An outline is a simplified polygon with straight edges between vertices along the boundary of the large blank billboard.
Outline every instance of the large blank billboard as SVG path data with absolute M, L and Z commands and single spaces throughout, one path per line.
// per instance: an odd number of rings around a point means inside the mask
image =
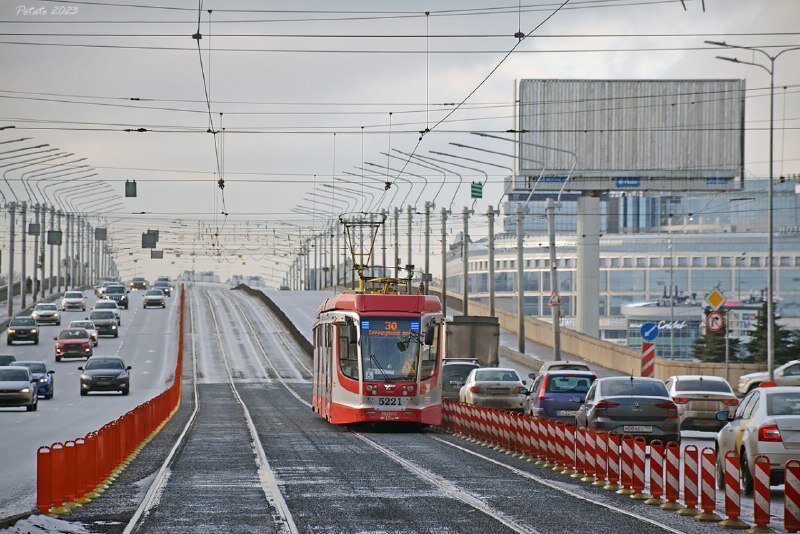
M 536 190 L 606 191 L 611 190 L 697 191 L 722 191 L 741 188 L 743 174 L 744 112 L 745 80 L 521 80 L 520 85 L 519 120 L 519 174 L 534 182 L 540 177 Z

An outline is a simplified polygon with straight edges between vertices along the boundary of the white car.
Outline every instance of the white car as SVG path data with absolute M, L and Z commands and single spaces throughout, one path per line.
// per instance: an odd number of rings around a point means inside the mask
M 157 307 L 166 308 L 166 301 L 165 296 L 163 291 L 159 289 L 150 289 L 152 290 L 147 290 L 143 298 L 143 308 L 153 307 Z
M 40 303 L 35 306 L 31 316 L 38 324 L 48 323 L 53 324 L 60 325 L 61 321 L 59 311 L 55 303 Z
M 755 456 L 766 455 L 770 462 L 770 485 L 778 485 L 783 483 L 786 462 L 791 459 L 800 458 L 800 387 L 788 386 L 766 386 L 753 389 L 742 401 L 733 416 L 726 410 L 717 411 L 717 420 L 727 423 L 717 435 L 716 444 L 718 463 L 717 470 L 718 484 L 722 482 L 722 459 L 727 451 L 733 451 L 739 454 L 741 459 L 742 492 L 748 496 L 753 490 L 753 468 Z
M 118 325 L 121 325 L 121 311 L 119 307 L 115 301 L 111 300 L 107 300 L 103 299 L 96 302 L 92 311 L 112 311 L 115 315 L 116 320 Z
M 86 299 L 82 292 L 78 291 L 67 291 L 62 298 L 61 305 L 62 310 L 75 309 L 86 312 Z
M 774 381 L 777 385 L 784 386 L 800 386 L 800 360 L 793 360 L 782 365 L 774 370 Z M 737 390 L 740 395 L 745 395 L 754 388 L 758 387 L 761 382 L 769 380 L 767 371 L 746 374 L 741 376 L 738 383 Z
M 69 323 L 69 328 L 82 328 L 89 332 L 90 336 L 92 340 L 93 346 L 98 346 L 98 334 L 97 329 L 92 320 L 76 320 Z
M 525 384 L 514 369 L 506 368 L 476 368 L 470 372 L 459 392 L 459 398 L 462 403 L 471 404 L 514 411 L 522 411 L 527 394 Z

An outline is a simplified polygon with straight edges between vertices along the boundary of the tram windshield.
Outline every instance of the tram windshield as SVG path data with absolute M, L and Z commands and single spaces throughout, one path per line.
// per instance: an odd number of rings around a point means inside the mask
M 362 365 L 365 380 L 383 380 L 387 381 L 404 380 L 416 380 L 416 367 L 420 334 L 420 320 L 416 318 L 394 317 L 370 317 L 361 319 L 361 347 Z

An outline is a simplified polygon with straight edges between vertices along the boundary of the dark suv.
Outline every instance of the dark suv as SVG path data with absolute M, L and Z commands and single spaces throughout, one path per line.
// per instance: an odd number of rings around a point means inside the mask
M 13 317 L 8 325 L 7 336 L 7 344 L 10 345 L 16 341 L 31 341 L 35 344 L 39 344 L 39 329 L 36 320 L 29 316 Z
M 106 299 L 112 300 L 116 302 L 118 306 L 127 310 L 129 307 L 129 302 L 127 294 L 127 291 L 124 286 L 120 285 L 110 285 L 106 287 L 104 295 Z
M 468 375 L 472 370 L 481 367 L 475 359 L 445 359 L 442 368 L 442 397 L 445 399 L 458 399 L 460 389 L 464 384 Z
M 147 283 L 145 279 L 141 277 L 133 277 L 130 283 L 130 290 L 143 290 L 147 289 Z

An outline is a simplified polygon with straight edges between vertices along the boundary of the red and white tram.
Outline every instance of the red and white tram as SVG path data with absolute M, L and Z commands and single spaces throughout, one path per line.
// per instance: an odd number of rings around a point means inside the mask
M 410 422 L 433 425 L 441 424 L 441 364 L 443 349 L 443 319 L 439 299 L 432 296 L 418 295 L 349 293 L 330 297 L 319 307 L 314 328 L 314 362 L 312 404 L 314 411 L 334 424 L 387 421 Z

